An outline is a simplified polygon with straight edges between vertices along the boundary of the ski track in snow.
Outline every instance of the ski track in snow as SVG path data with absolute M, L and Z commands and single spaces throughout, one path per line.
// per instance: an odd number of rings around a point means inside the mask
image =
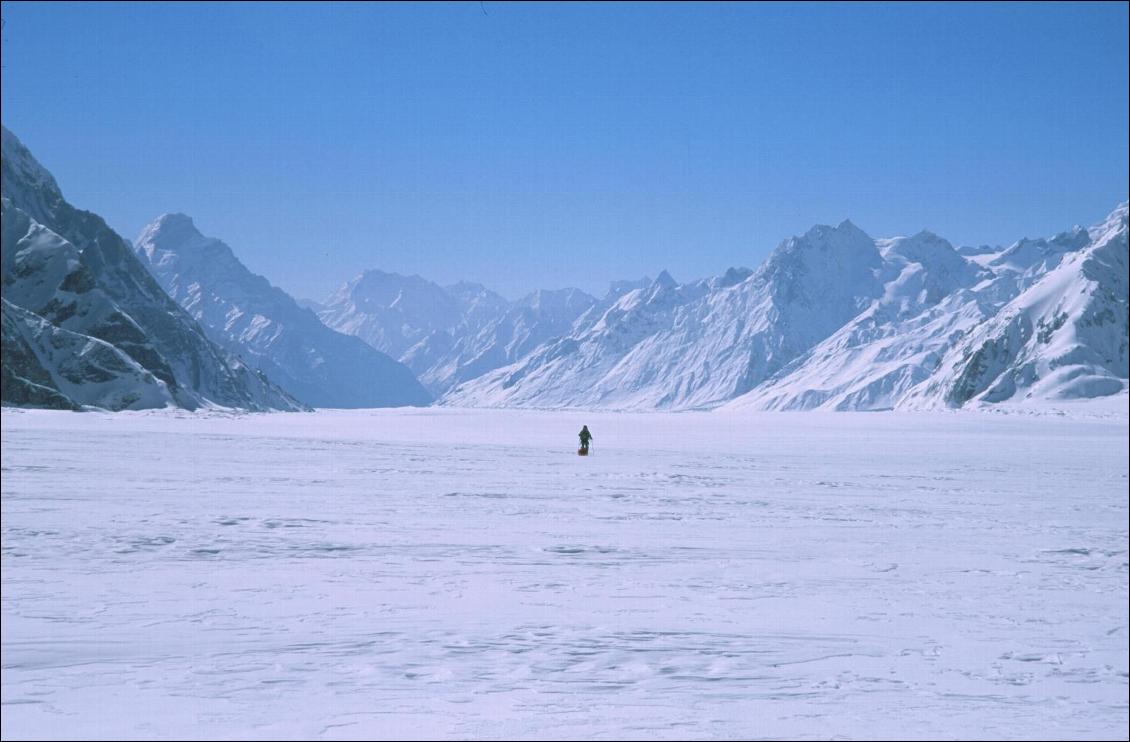
M 908 738 L 1126 738 L 1128 719 L 1128 433 L 1124 399 L 1111 415 L 993 415 L 981 413 L 638 414 L 438 409 L 272 414 L 3 412 L 2 702 L 4 738 Z M 582 422 L 595 433 L 593 457 L 573 454 Z

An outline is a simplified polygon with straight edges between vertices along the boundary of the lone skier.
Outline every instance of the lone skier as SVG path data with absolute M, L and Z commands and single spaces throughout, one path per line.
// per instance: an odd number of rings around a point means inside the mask
M 589 451 L 589 444 L 593 437 L 585 424 L 579 434 L 580 442 L 581 446 L 578 452 L 579 455 L 588 455 Z

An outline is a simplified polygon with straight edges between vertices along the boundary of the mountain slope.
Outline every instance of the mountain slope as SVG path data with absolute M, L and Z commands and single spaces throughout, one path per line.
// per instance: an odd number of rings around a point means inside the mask
M 356 336 L 373 347 L 398 359 L 411 347 L 435 332 L 451 330 L 459 324 L 462 314 L 459 300 L 434 283 L 417 276 L 408 277 L 370 269 L 344 285 L 325 302 L 319 316 L 326 325 L 340 332 Z
M 405 363 L 433 393 L 442 394 L 454 385 L 513 362 L 546 340 L 568 331 L 574 320 L 597 302 L 580 290 L 539 291 L 512 303 L 480 285 L 466 282 L 444 287 L 414 275 L 409 277 L 371 269 L 345 284 L 326 301 L 318 316 L 330 327 L 359 338 Z
M 547 340 L 568 332 L 575 320 L 596 303 L 594 298 L 575 288 L 553 291 L 537 291 L 508 306 L 500 315 L 492 306 L 495 316 L 484 323 L 475 323 L 474 318 L 449 332 L 436 332 L 408 350 L 402 358 L 410 367 L 418 368 L 423 381 L 432 388 L 442 391 L 518 360 Z M 479 330 L 470 329 L 480 324 Z
M 312 313 L 264 278 L 249 271 L 224 242 L 201 235 L 187 215 L 166 214 L 145 227 L 135 242 L 135 252 L 168 294 L 207 330 L 211 339 L 241 356 L 299 400 L 316 407 L 361 408 L 428 404 L 432 399 L 408 368 L 357 339 L 331 330 Z
M 4 402 L 15 405 L 59 409 L 79 409 L 84 405 L 114 410 L 165 407 L 173 401 L 167 386 L 118 348 L 104 341 L 57 327 L 41 317 L 3 299 Z
M 1127 204 L 1123 204 L 1103 222 L 1080 235 L 1080 229 L 1070 235 L 1077 248 L 1058 255 L 1058 263 L 1009 302 L 994 317 L 973 331 L 942 360 L 945 372 L 929 383 L 921 394 L 927 398 L 940 393 L 948 405 L 959 406 L 971 401 L 998 402 L 1018 396 L 1057 399 L 1103 396 L 1121 391 L 1130 372 L 1128 302 L 1128 277 Z
M 948 242 L 926 231 L 911 237 L 877 241 L 884 262 L 877 275 L 883 286 L 881 295 L 866 309 L 731 405 L 774 410 L 824 409 L 845 410 L 889 409 L 897 406 L 910 389 L 931 376 L 954 339 L 989 317 L 994 310 L 976 299 L 969 289 L 993 275 L 962 257 Z
M 959 407 L 970 402 L 996 402 L 1023 397 L 1046 399 L 1100 396 L 1121 391 L 1127 377 L 1127 289 L 1126 204 L 1090 231 L 1078 227 L 1049 239 L 1021 240 L 1002 250 L 965 251 L 968 259 L 936 237 L 927 251 L 921 237 L 884 241 L 886 284 L 883 298 L 853 321 L 758 388 L 730 403 L 727 407 L 755 409 L 865 409 Z
M 1004 249 L 959 250 L 932 233 L 874 241 L 848 221 L 835 228 L 820 226 L 782 243 L 756 273 L 733 271 L 712 280 L 680 285 L 665 274 L 647 286 L 630 290 L 577 320 L 570 331 L 543 343 L 521 359 L 453 387 L 441 400 L 451 405 L 659 409 L 730 408 L 863 410 L 952 406 L 1030 396 L 1040 399 L 1105 395 L 1125 389 L 1127 374 L 1127 306 L 1126 204 L 1090 230 L 1077 228 L 1048 239 L 1021 240 Z
M 105 343 L 125 355 L 135 366 L 117 367 L 113 393 L 91 397 L 72 388 L 74 404 L 91 404 L 111 409 L 172 404 L 189 409 L 211 405 L 254 410 L 301 409 L 301 405 L 267 379 L 209 341 L 199 326 L 167 296 L 136 258 L 127 243 L 94 214 L 78 210 L 66 202 L 53 178 L 6 127 L 3 131 L 2 198 L 2 279 L 4 298 L 12 305 L 37 316 L 50 326 L 38 325 L 32 334 L 39 338 L 55 337 L 78 349 L 82 337 Z M 15 328 L 21 321 L 27 328 L 36 323 L 9 307 L 8 340 L 15 344 Z M 64 364 L 70 355 L 38 356 L 41 363 Z M 146 373 L 164 385 L 165 395 L 157 394 Z M 89 379 L 82 385 L 94 390 L 101 383 Z M 20 397 L 14 393 L 4 402 L 18 405 Z M 10 368 L 4 378 L 19 378 L 16 368 Z M 62 370 L 43 368 L 51 374 Z
M 665 271 L 647 287 L 628 291 L 587 325 L 549 342 L 516 363 L 457 387 L 444 398 L 446 403 L 499 406 L 587 406 L 660 409 L 712 407 L 756 386 L 813 344 L 830 334 L 877 296 L 881 288 L 874 274 L 882 259 L 872 239 L 848 221 L 837 227 L 815 227 L 803 236 L 784 241 L 761 268 L 753 274 L 735 269 L 716 279 L 679 285 Z

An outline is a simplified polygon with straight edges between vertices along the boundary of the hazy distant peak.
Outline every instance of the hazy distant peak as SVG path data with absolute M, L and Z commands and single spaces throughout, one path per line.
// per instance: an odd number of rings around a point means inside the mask
M 164 213 L 144 227 L 135 240 L 135 244 L 140 244 L 146 242 L 168 242 L 176 244 L 180 244 L 188 240 L 204 239 L 203 236 L 196 227 L 191 217 L 182 213 Z
M 679 285 L 667 270 L 662 270 L 656 278 L 652 285 L 656 286 L 670 288 Z

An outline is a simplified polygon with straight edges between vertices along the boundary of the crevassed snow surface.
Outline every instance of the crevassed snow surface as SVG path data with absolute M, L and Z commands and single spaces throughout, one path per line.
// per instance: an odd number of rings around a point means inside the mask
M 501 738 L 1126 738 L 1128 719 L 1127 412 L 1123 395 L 1094 404 L 936 413 L 604 413 L 431 409 L 232 416 L 171 411 L 109 414 L 3 410 L 2 694 L 4 738 Z M 576 457 L 576 433 L 585 422 L 595 434 L 593 457 Z

